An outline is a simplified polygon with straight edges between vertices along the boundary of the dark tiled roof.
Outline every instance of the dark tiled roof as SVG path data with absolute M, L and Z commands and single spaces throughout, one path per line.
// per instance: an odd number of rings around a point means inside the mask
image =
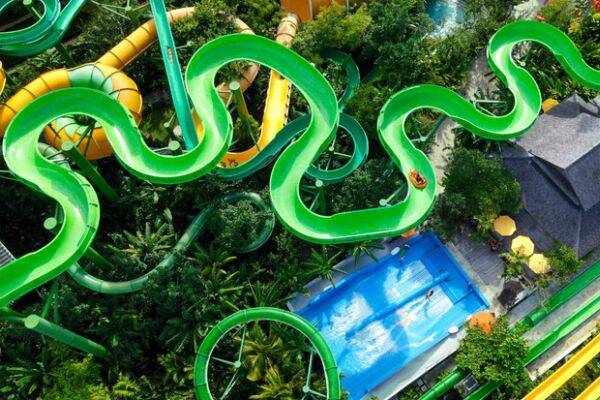
M 0 267 L 1 267 L 15 260 L 14 256 L 10 253 L 8 249 L 0 242 Z
M 573 95 L 548 113 L 543 115 L 527 134 L 516 140 L 516 146 L 505 146 L 505 164 L 521 184 L 524 213 L 519 218 L 527 227 L 530 234 L 539 246 L 547 247 L 551 241 L 548 237 L 562 242 L 574 248 L 579 256 L 583 256 L 600 244 L 600 97 L 589 103 L 585 103 L 579 96 Z

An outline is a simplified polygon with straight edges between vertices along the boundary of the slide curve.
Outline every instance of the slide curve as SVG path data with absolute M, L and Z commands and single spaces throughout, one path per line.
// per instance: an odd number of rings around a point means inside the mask
M 214 169 L 227 151 L 232 139 L 232 120 L 213 84 L 218 69 L 230 61 L 246 59 L 265 65 L 285 76 L 305 96 L 312 112 L 307 130 L 285 149 L 274 165 L 270 182 L 272 204 L 282 223 L 297 236 L 317 243 L 340 243 L 392 236 L 412 229 L 425 219 L 434 202 L 435 180 L 433 169 L 426 156 L 412 145 L 404 129 L 404 123 L 411 112 L 423 108 L 437 109 L 480 136 L 495 139 L 511 138 L 522 134 L 534 123 L 541 106 L 540 92 L 531 75 L 512 61 L 511 50 L 519 42 L 530 40 L 541 43 L 550 49 L 573 78 L 592 88 L 600 88 L 600 73 L 586 64 L 575 46 L 566 35 L 550 25 L 532 21 L 519 21 L 501 28 L 492 38 L 488 48 L 488 58 L 493 69 L 515 96 L 515 108 L 508 114 L 499 118 L 482 114 L 469 102 L 450 90 L 432 85 L 415 86 L 399 92 L 386 103 L 378 119 L 379 135 L 383 145 L 407 179 L 416 170 L 429 184 L 422 189 L 410 184 L 406 200 L 392 206 L 346 212 L 328 216 L 315 214 L 304 205 L 299 194 L 300 180 L 313 161 L 327 146 L 336 132 L 339 119 L 338 107 L 334 92 L 320 72 L 296 53 L 266 38 L 241 34 L 228 35 L 211 41 L 197 51 L 190 61 L 185 78 L 188 93 L 205 129 L 203 140 L 193 150 L 178 156 L 165 156 L 154 153 L 145 144 L 132 116 L 123 106 L 105 93 L 90 88 L 70 88 L 54 91 L 32 101 L 15 117 L 9 126 L 3 144 L 5 161 L 13 173 L 26 184 L 55 199 L 64 210 L 65 222 L 57 237 L 42 249 L 19 259 L 0 270 L 0 306 L 6 305 L 17 297 L 57 276 L 77 260 L 90 245 L 99 223 L 99 209 L 96 193 L 86 180 L 76 173 L 67 171 L 45 160 L 37 150 L 38 135 L 46 124 L 64 114 L 83 114 L 96 119 L 104 129 L 117 157 L 126 169 L 139 178 L 162 184 L 180 183 L 196 179 Z
M 61 11 L 61 5 L 59 0 L 38 0 L 42 3 L 44 11 L 39 19 L 32 25 L 17 31 L 0 32 L 0 53 L 16 57 L 23 57 L 34 56 L 53 46 L 60 41 L 74 20 L 88 0 L 70 0 L 66 6 Z M 0 14 L 7 9 L 9 5 L 20 0 L 0 0 Z
M 0 138 L 4 135 L 7 127 L 17 113 L 34 99 L 51 91 L 68 87 L 93 87 L 113 95 L 133 113 L 139 123 L 141 119 L 142 98 L 134 81 L 121 71 L 147 50 L 157 39 L 159 34 L 155 21 L 152 19 L 141 25 L 119 43 L 109 50 L 94 63 L 80 66 L 70 69 L 58 69 L 44 73 L 18 91 L 0 107 Z M 87 128 L 68 117 L 62 117 L 57 126 L 55 122 L 45 129 L 45 140 L 59 149 L 63 140 L 69 140 L 79 144 L 79 149 L 90 159 L 100 159 L 113 155 L 112 149 L 101 126 L 96 126 L 87 140 L 82 137 Z M 246 69 L 238 80 L 242 91 L 246 90 L 253 82 L 259 71 L 259 65 L 252 63 Z M 166 13 L 166 20 L 170 23 L 191 16 L 195 11 L 193 7 L 183 7 Z M 222 100 L 228 103 L 231 93 L 228 83 L 220 83 L 217 89 Z M 252 30 L 244 22 L 237 18 L 231 19 L 241 33 L 253 34 Z M 20 36 L 19 31 L 1 32 L 12 42 Z M 10 46 L 6 46 L 0 39 L 0 54 L 12 54 Z M 49 47 L 61 39 L 62 35 L 53 37 L 43 42 Z M 43 36 L 44 31 L 37 31 L 30 34 L 29 40 Z M 202 125 L 198 122 L 196 128 L 198 135 L 202 136 Z M 89 69 L 91 64 L 95 68 Z M 46 50 L 40 47 L 39 51 Z
M 323 366 L 326 382 L 328 400 L 339 400 L 341 396 L 341 383 L 335 359 L 332 352 L 324 338 L 317 328 L 300 316 L 292 312 L 270 307 L 258 307 L 236 312 L 222 320 L 209 331 L 202 343 L 197 353 L 194 369 L 194 382 L 196 397 L 201 400 L 213 400 L 208 383 L 208 372 L 211 355 L 221 339 L 230 331 L 235 328 L 256 321 L 269 321 L 278 322 L 290 326 L 308 338 L 314 347 L 316 353 L 320 356 Z M 308 392 L 311 389 L 307 385 L 303 388 Z M 237 370 L 241 365 L 232 363 Z M 220 398 L 226 398 L 225 394 Z

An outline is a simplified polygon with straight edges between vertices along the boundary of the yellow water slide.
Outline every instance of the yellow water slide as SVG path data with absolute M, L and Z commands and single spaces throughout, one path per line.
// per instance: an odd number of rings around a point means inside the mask
M 221 163 L 222 166 L 230 168 L 248 161 L 264 148 L 268 143 L 272 141 L 277 133 L 283 128 L 287 121 L 292 88 L 292 84 L 275 71 L 271 71 L 260 134 L 257 140 L 256 145 L 242 152 L 229 152 L 224 158 Z M 299 21 L 298 17 L 293 14 L 288 14 L 279 24 L 276 37 L 277 42 L 289 48 L 297 32 Z
M 572 357 L 567 361 L 560 368 L 523 398 L 523 400 L 543 400 L 548 398 L 571 378 L 580 370 L 597 356 L 600 352 L 600 333 Z M 579 400 L 597 400 L 600 396 L 600 379 L 598 379 L 576 398 Z
M 19 90 L 5 103 L 0 106 L 0 138 L 4 135 L 9 124 L 18 112 L 35 99 L 54 90 L 70 87 L 90 87 L 104 91 L 122 103 L 133 115 L 137 123 L 141 122 L 142 97 L 135 82 L 121 70 L 132 62 L 157 40 L 157 33 L 154 21 L 149 20 L 138 28 L 94 63 L 84 65 L 71 69 L 58 69 L 43 74 Z M 69 140 L 78 144 L 80 150 L 90 159 L 99 159 L 112 155 L 112 149 L 102 127 L 93 125 L 83 117 L 61 117 L 46 128 L 44 134 L 46 141 L 59 149 L 63 140 Z M 259 69 L 258 64 L 250 64 L 238 81 L 242 90 L 247 89 L 257 76 Z M 191 16 L 194 11 L 193 6 L 174 10 L 167 14 L 170 22 Z M 230 96 L 228 84 L 219 84 L 218 90 L 222 99 L 227 102 Z M 241 20 L 234 19 L 237 28 L 243 33 L 253 34 L 252 30 Z M 4 85 L 5 77 L 2 71 L 0 84 Z
M 6 82 L 6 77 L 1 60 L 0 63 L 0 94 L 2 93 Z
M 600 399 L 600 377 L 598 377 L 592 384 L 581 393 L 578 396 L 575 400 L 596 400 Z
M 341 5 L 345 5 L 348 9 L 351 3 L 355 3 L 355 0 L 284 0 L 280 0 L 280 3 L 285 10 L 291 13 L 298 15 L 302 21 L 314 19 L 321 10 L 326 7 L 331 5 L 333 3 L 337 3 Z

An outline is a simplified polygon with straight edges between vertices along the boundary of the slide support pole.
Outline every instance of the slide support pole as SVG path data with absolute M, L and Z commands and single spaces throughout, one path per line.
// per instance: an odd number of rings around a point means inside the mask
M 73 142 L 68 141 L 64 141 L 61 146 L 61 150 L 68 155 L 69 158 L 80 168 L 83 173 L 99 190 L 109 201 L 114 202 L 118 201 L 118 196 L 116 192 L 101 175 L 97 170 L 85 157 L 74 144 Z
M 108 353 L 107 349 L 103 346 L 95 342 L 57 325 L 37 315 L 32 315 L 26 316 L 4 307 L 0 309 L 0 317 L 10 322 L 17 324 L 21 324 L 26 328 L 35 332 L 52 338 L 60 342 L 85 352 L 101 357 L 106 357 Z

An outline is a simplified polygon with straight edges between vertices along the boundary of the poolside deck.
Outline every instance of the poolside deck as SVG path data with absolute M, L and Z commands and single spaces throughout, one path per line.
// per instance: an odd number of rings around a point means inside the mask
M 490 251 L 487 245 L 477 240 L 472 232 L 467 232 L 463 235 L 454 238 L 452 242 L 445 244 L 448 248 L 477 285 L 498 314 L 503 314 L 503 308 L 497 298 L 502 289 L 502 262 L 497 253 Z M 554 346 L 541 357 L 528 366 L 527 370 L 532 378 L 545 372 L 552 367 L 587 339 L 600 322 L 600 313 L 598 313 L 579 328 Z M 570 315 L 589 299 L 600 291 L 600 281 L 596 281 L 585 290 L 580 293 L 525 335 L 528 342 L 534 343 L 546 335 L 562 321 Z M 550 296 L 562 287 L 555 284 L 543 295 L 529 288 L 524 299 L 507 313 L 512 322 L 518 321 L 542 303 L 544 296 Z M 600 251 L 598 249 L 588 256 L 587 267 L 600 258 Z

